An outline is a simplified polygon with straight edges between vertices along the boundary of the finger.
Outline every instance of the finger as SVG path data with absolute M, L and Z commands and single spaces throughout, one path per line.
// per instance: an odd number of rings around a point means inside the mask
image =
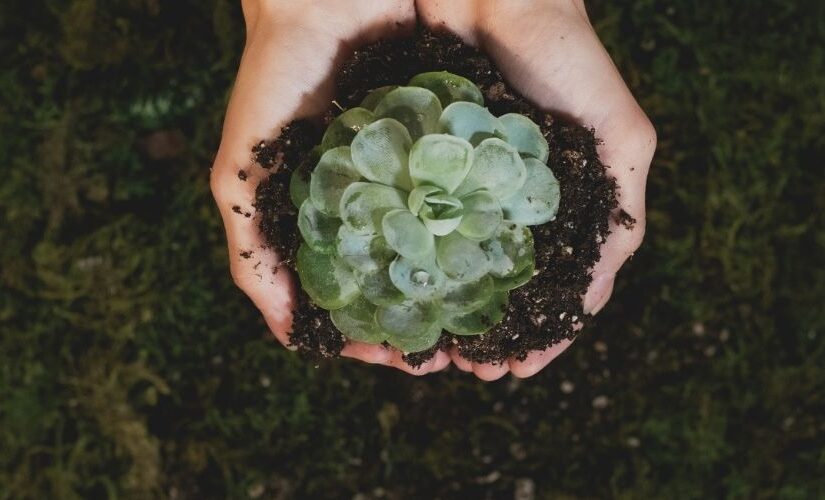
M 421 22 L 428 26 L 435 28 L 444 27 L 468 43 L 475 46 L 481 45 L 476 28 L 478 17 L 477 2 L 465 0 L 416 0 L 416 10 Z
M 583 311 L 587 314 L 595 315 L 604 307 L 611 297 L 615 281 L 615 275 L 607 273 L 597 276 L 591 283 L 585 295 L 583 302 Z
M 421 376 L 430 373 L 435 365 L 436 358 L 434 357 L 419 366 L 415 367 L 410 366 L 407 362 L 402 359 L 402 353 L 397 350 L 393 350 L 393 354 L 389 361 L 385 364 L 415 376 Z
M 473 363 L 462 356 L 461 355 L 457 347 L 454 347 L 449 350 L 449 355 L 452 361 L 460 371 L 471 373 L 473 370 Z
M 434 360 L 431 370 L 431 373 L 441 371 L 445 369 L 450 364 L 451 360 L 450 355 L 445 351 L 437 351 Z
M 368 344 L 362 342 L 348 341 L 341 352 L 342 356 L 360 360 L 361 361 L 374 364 L 385 364 L 389 362 L 393 355 L 392 350 L 382 345 Z
M 492 363 L 472 363 L 472 372 L 480 379 L 486 381 L 493 381 L 497 380 L 505 375 L 510 371 L 508 363 L 506 361 L 494 364 Z
M 540 371 L 563 352 L 572 344 L 573 340 L 565 340 L 542 351 L 535 351 L 528 353 L 527 357 L 522 361 L 512 358 L 508 362 L 510 370 L 515 377 L 522 378 L 531 377 Z

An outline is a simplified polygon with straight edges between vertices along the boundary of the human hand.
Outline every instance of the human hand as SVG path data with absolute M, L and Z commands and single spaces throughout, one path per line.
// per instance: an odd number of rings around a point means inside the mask
M 225 225 L 232 276 L 235 282 L 252 300 L 261 311 L 270 329 L 282 344 L 289 345 L 288 333 L 291 327 L 294 286 L 290 273 L 272 273 L 280 258 L 265 245 L 259 230 L 257 217 L 244 217 L 244 213 L 256 213 L 252 206 L 258 184 L 269 172 L 250 161 L 252 145 L 278 134 L 281 128 L 294 119 L 320 115 L 328 108 L 333 92 L 333 74 L 347 48 L 390 35 L 401 25 L 412 27 L 415 21 L 414 0 L 343 0 L 324 2 L 309 0 L 243 0 L 242 5 L 247 31 L 246 44 L 226 114 L 220 146 L 212 169 L 211 187 Z M 401 352 L 378 345 L 349 342 L 341 354 L 370 363 L 385 364 L 418 375 L 442 369 L 450 363 L 450 356 L 443 351 L 415 370 L 401 360 Z M 245 181 L 238 178 L 241 168 L 248 175 Z
M 595 314 L 606 304 L 612 292 L 616 272 L 641 244 L 645 228 L 645 192 L 646 178 L 656 144 L 656 135 L 652 125 L 633 97 L 590 24 L 582 0 L 415 0 L 420 20 L 433 29 L 445 29 L 487 52 L 511 84 L 527 98 L 544 109 L 595 130 L 602 142 L 597 151 L 617 183 L 619 207 L 637 220 L 631 231 L 611 218 L 610 227 L 611 233 L 601 247 L 601 255 L 593 270 L 593 281 L 583 299 L 584 312 Z M 482 364 L 469 362 L 453 350 L 451 356 L 456 366 L 485 380 L 495 380 L 509 372 L 518 377 L 529 377 L 538 372 L 570 345 L 573 341 L 564 341 L 544 351 L 531 352 L 523 362 L 513 358 L 501 364 Z

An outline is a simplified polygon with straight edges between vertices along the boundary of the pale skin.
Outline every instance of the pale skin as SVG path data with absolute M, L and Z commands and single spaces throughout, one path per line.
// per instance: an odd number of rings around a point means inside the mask
M 656 143 L 655 130 L 633 97 L 590 25 L 582 0 L 333 0 L 242 0 L 247 30 L 246 44 L 226 115 L 220 147 L 212 170 L 211 187 L 225 224 L 232 278 L 261 311 L 270 329 L 280 342 L 287 346 L 295 284 L 288 272 L 266 273 L 278 265 L 278 256 L 264 246 L 255 218 L 241 217 L 231 209 L 236 205 L 251 213 L 256 185 L 268 172 L 251 162 L 250 151 L 255 142 L 273 137 L 292 119 L 316 116 L 329 107 L 335 69 L 353 48 L 381 37 L 399 35 L 421 21 L 430 27 L 452 31 L 470 44 L 483 48 L 496 62 L 511 85 L 543 109 L 595 129 L 602 142 L 598 153 L 619 185 L 619 206 L 638 221 L 631 231 L 611 220 L 611 234 L 601 246 L 601 258 L 593 268 L 593 281 L 583 300 L 585 312 L 597 313 L 609 300 L 617 271 L 641 244 L 645 227 L 645 184 Z M 498 365 L 469 362 L 455 351 L 441 352 L 418 368 L 408 367 L 397 350 L 350 341 L 341 354 L 369 363 L 388 365 L 418 376 L 443 369 L 451 363 L 483 380 L 493 381 L 509 373 L 521 378 L 533 376 L 571 345 L 568 340 L 543 351 L 530 353 L 525 360 L 510 359 Z M 243 182 L 236 173 L 242 168 L 249 176 Z M 252 258 L 243 258 L 240 253 L 252 251 Z

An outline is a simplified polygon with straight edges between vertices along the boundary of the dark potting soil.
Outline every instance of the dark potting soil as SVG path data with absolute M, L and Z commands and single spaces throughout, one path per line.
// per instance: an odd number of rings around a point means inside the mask
M 464 358 L 477 362 L 501 362 L 511 357 L 522 359 L 531 351 L 544 349 L 563 340 L 575 337 L 574 325 L 579 321 L 586 327 L 591 318 L 582 311 L 581 298 L 591 281 L 589 270 L 599 257 L 599 245 L 609 234 L 608 221 L 611 213 L 617 206 L 615 182 L 607 176 L 605 167 L 598 158 L 594 131 L 572 124 L 565 124 L 536 108 L 512 89 L 492 63 L 484 54 L 453 36 L 419 29 L 413 37 L 380 41 L 357 51 L 338 73 L 335 99 L 321 125 L 308 121 L 295 121 L 284 128 L 278 138 L 258 144 L 253 150 L 254 160 L 272 173 L 257 188 L 256 203 L 261 229 L 267 243 L 278 250 L 284 261 L 273 273 L 286 267 L 294 272 L 294 258 L 301 240 L 296 221 L 297 209 L 292 205 L 288 192 L 290 174 L 304 162 L 315 162 L 308 152 L 319 142 L 325 125 L 344 108 L 356 106 L 370 90 L 386 85 L 405 84 L 417 73 L 444 70 L 466 77 L 478 84 L 485 96 L 485 104 L 495 116 L 513 112 L 524 114 L 539 124 L 550 146 L 549 166 L 561 184 L 561 200 L 556 220 L 531 228 L 535 241 L 536 275 L 525 285 L 510 292 L 509 306 L 504 319 L 487 334 L 475 336 L 457 336 L 444 332 L 438 344 L 429 350 L 404 356 L 408 365 L 417 366 L 429 360 L 440 349 L 455 345 Z M 339 355 L 347 340 L 331 323 L 328 312 L 314 305 L 300 287 L 297 293 L 291 342 L 300 352 L 317 357 L 333 357 Z M 617 217 L 627 226 L 636 222 L 620 213 Z

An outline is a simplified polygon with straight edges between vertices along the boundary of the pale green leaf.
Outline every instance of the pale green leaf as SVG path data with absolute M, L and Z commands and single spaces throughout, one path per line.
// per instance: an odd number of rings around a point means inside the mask
M 547 140 L 544 137 L 539 126 L 530 119 L 523 115 L 515 113 L 510 113 L 498 117 L 504 129 L 507 138 L 507 142 L 515 147 L 519 153 L 536 159 L 546 164 L 549 156 L 549 148 Z
M 351 154 L 355 168 L 366 179 L 375 182 L 409 191 L 411 187 L 408 165 L 410 148 L 412 147 L 412 140 L 404 125 L 395 120 L 386 118 L 375 121 L 363 129 L 356 135 L 351 144 Z
M 400 255 L 416 261 L 432 255 L 434 248 L 434 238 L 424 225 L 421 220 L 406 209 L 389 211 L 384 217 L 382 223 L 383 235 L 390 247 Z
M 340 199 L 345 189 L 351 184 L 361 178 L 360 174 L 354 167 L 349 146 L 341 146 L 325 151 L 312 174 L 309 189 L 313 204 L 322 212 L 328 215 L 336 217 L 340 216 Z
M 451 278 L 461 281 L 474 281 L 486 274 L 489 268 L 489 260 L 487 254 L 483 251 L 478 242 L 467 239 L 458 232 L 453 232 L 446 236 L 439 238 L 436 247 L 437 263 L 444 273 Z
M 291 200 L 296 207 L 300 207 L 304 201 L 308 199 L 310 195 L 310 190 L 309 186 L 311 177 L 311 169 L 309 164 L 303 163 L 290 176 L 289 192 Z
M 489 273 L 495 277 L 508 277 L 516 275 L 528 266 L 534 264 L 534 251 L 533 238 L 529 228 L 510 223 L 503 223 L 495 236 L 481 243 L 481 247 L 489 259 Z
M 376 306 L 368 301 L 361 295 L 349 304 L 342 308 L 330 311 L 330 317 L 336 328 L 348 338 L 357 341 L 373 344 L 378 344 L 386 340 L 386 335 L 377 324 L 375 320 L 375 314 Z
M 437 321 L 437 309 L 429 304 L 406 301 L 403 303 L 390 306 L 378 307 L 375 314 L 376 321 L 379 326 L 387 335 L 387 343 L 406 353 L 423 351 L 435 345 L 441 335 L 441 328 Z
M 373 234 L 365 235 L 356 233 L 344 224 L 339 229 L 336 244 L 336 253 L 346 263 L 355 270 L 365 273 L 374 272 L 380 269 L 386 269 L 396 254 L 387 244 L 383 236 Z
M 365 298 L 372 304 L 386 306 L 400 303 L 405 300 L 404 294 L 392 283 L 387 268 L 382 268 L 375 271 L 363 273 L 358 271 L 354 272 L 358 287 Z
M 440 130 L 449 134 L 463 139 L 476 146 L 486 139 L 495 137 L 504 138 L 503 128 L 496 117 L 491 114 L 487 109 L 477 104 L 469 102 L 455 102 L 444 109 L 439 120 Z
M 501 321 L 504 317 L 506 313 L 508 305 L 508 296 L 507 292 L 495 292 L 487 303 L 478 309 L 467 313 L 446 314 L 442 321 L 442 326 L 449 332 L 458 335 L 475 335 L 485 333 Z
M 399 87 L 396 85 L 390 85 L 377 88 L 373 90 L 363 99 L 359 105 L 359 107 L 367 109 L 373 111 L 380 100 L 383 99 L 386 94 Z
M 498 227 L 502 220 L 502 210 L 497 199 L 488 192 L 484 190 L 480 190 L 467 195 L 461 199 L 464 207 L 462 220 L 457 229 L 464 236 L 469 239 L 479 241 L 484 240 L 488 238 L 497 231 Z
M 409 85 L 426 88 L 437 95 L 443 107 L 446 107 L 452 103 L 458 101 L 469 101 L 480 105 L 483 104 L 483 97 L 479 88 L 471 81 L 463 77 L 444 71 L 437 72 L 429 72 L 418 74 L 410 80 Z
M 439 132 L 438 120 L 442 112 L 442 107 L 438 98 L 434 93 L 426 89 L 418 87 L 401 87 L 387 93 L 376 106 L 374 112 L 376 118 L 391 118 L 397 120 L 405 126 L 414 141 L 427 134 Z
M 447 311 L 452 312 L 468 312 L 477 309 L 487 303 L 492 295 L 494 288 L 493 277 L 486 275 L 475 281 L 463 282 L 448 279 L 444 288 L 445 292 L 441 300 L 442 307 Z
M 456 195 L 461 196 L 484 188 L 499 200 L 509 197 L 521 188 L 526 178 L 526 167 L 518 152 L 511 146 L 498 138 L 490 138 L 481 142 L 475 150 L 473 164 L 467 176 L 456 191 Z
M 432 257 L 418 262 L 399 256 L 389 265 L 389 272 L 391 280 L 396 287 L 403 292 L 406 297 L 421 301 L 430 301 L 435 299 L 443 293 L 447 279 L 443 272 L 439 269 Z
M 330 123 L 325 132 L 321 142 L 321 147 L 325 151 L 341 146 L 349 146 L 357 133 L 366 126 L 374 121 L 373 113 L 369 110 L 361 107 L 356 107 L 348 110 L 339 115 Z
M 312 201 L 308 199 L 303 202 L 299 210 L 297 224 L 300 232 L 304 240 L 314 251 L 327 254 L 331 254 L 335 252 L 335 247 L 338 230 L 341 225 L 340 219 L 328 216 L 319 211 L 314 205 Z
M 383 217 L 389 211 L 406 207 L 407 194 L 397 189 L 375 183 L 355 182 L 348 187 L 341 196 L 340 210 L 342 221 L 354 232 L 360 234 L 372 234 L 380 232 Z
M 471 143 L 459 138 L 444 134 L 430 134 L 419 139 L 412 147 L 409 160 L 410 175 L 414 186 L 429 185 L 438 186 L 448 193 L 452 192 L 464 179 L 472 164 L 473 156 L 473 149 Z
M 506 277 L 493 277 L 494 289 L 498 291 L 508 291 L 522 286 L 531 280 L 535 271 L 535 263 L 533 259 L 531 259 L 528 265 L 514 275 Z
M 527 178 L 521 189 L 506 199 L 502 200 L 501 204 L 505 219 L 521 225 L 536 225 L 543 224 L 554 219 L 557 212 L 560 200 L 560 187 L 558 182 L 549 167 L 540 161 L 533 158 L 525 158 L 525 163 L 527 171 Z
M 459 207 L 448 207 L 442 210 L 436 210 L 439 206 L 426 205 L 421 209 L 419 216 L 426 227 L 434 236 L 444 236 L 449 234 L 459 227 L 463 216 L 463 209 Z
M 426 197 L 433 194 L 441 192 L 441 189 L 435 186 L 429 186 L 425 185 L 414 188 L 410 193 L 408 199 L 408 207 L 413 214 L 417 215 L 424 205 Z
M 319 253 L 314 251 L 306 244 L 302 244 L 298 250 L 296 267 L 302 288 L 318 306 L 328 310 L 338 309 L 347 305 L 359 296 L 359 287 L 350 269 L 336 256 Z

